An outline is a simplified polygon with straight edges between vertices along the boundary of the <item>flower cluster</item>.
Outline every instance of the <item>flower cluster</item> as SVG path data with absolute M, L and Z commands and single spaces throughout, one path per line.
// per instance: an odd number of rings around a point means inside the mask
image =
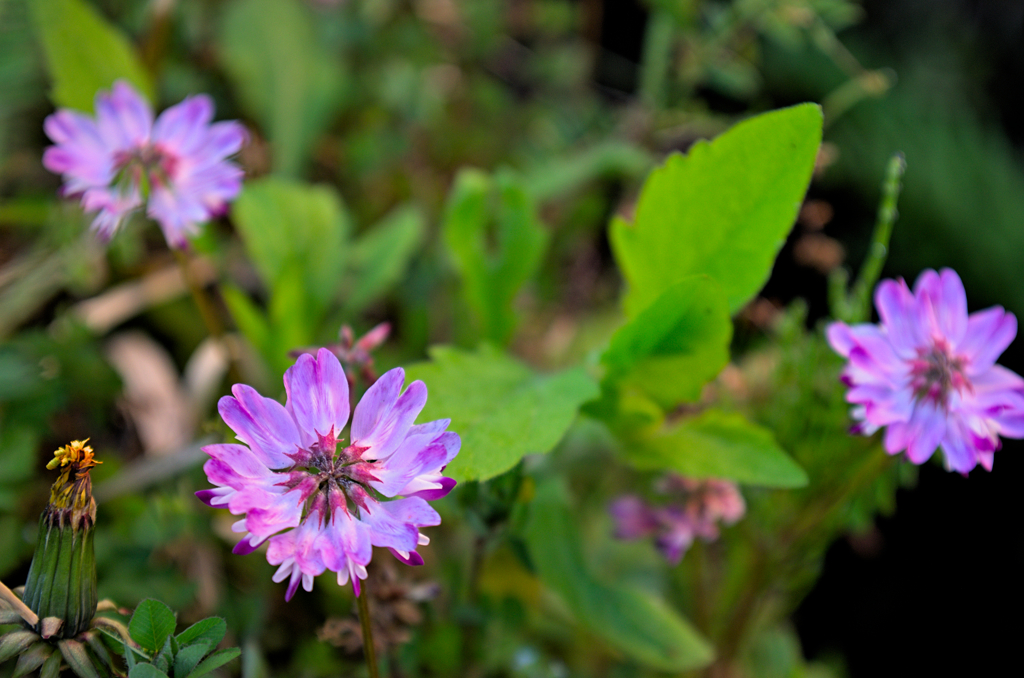
M 460 436 L 446 430 L 450 419 L 413 424 L 426 402 L 427 390 L 422 381 L 415 381 L 402 391 L 405 375 L 400 367 L 387 372 L 369 388 L 353 412 L 349 445 L 338 449 L 349 415 L 349 383 L 337 357 L 324 348 L 315 356 L 303 354 L 283 377 L 288 400 L 284 406 L 241 383 L 219 402 L 219 413 L 243 444 L 217 444 L 203 448 L 210 457 L 203 468 L 216 489 L 199 491 L 196 495 L 211 506 L 228 508 L 233 514 L 246 516 L 232 527 L 245 535 L 235 548 L 235 553 L 250 553 L 268 539 L 267 561 L 280 566 L 273 581 L 290 580 L 286 598 L 290 600 L 300 581 L 307 591 L 312 589 L 313 578 L 328 569 L 337 573 L 339 585 L 351 581 L 358 596 L 360 578 L 365 580 L 373 546 L 386 547 L 403 563 L 419 566 L 423 561 L 416 548 L 430 541 L 418 528 L 440 524 L 440 517 L 426 502 L 446 495 L 456 483 L 441 472 L 460 450 Z
M 621 539 L 635 539 L 654 536 L 656 545 L 670 563 L 677 565 L 697 536 L 709 542 L 719 537 L 718 523 L 733 524 L 745 514 L 745 503 L 735 483 L 718 479 L 696 480 L 671 473 L 659 481 L 655 488 L 661 493 L 672 495 L 676 502 L 655 508 L 636 495 L 625 495 L 615 500 L 608 509 L 615 523 L 615 535 Z
M 991 471 L 995 451 L 1001 447 L 1000 436 L 1024 438 L 1024 378 L 994 362 L 1016 336 L 1017 318 L 999 306 L 968 315 L 965 291 L 958 275 L 948 268 L 938 273 L 928 269 L 920 275 L 912 292 L 903 280 L 883 280 L 876 289 L 875 301 L 881 320 L 880 325 L 832 323 L 826 332 L 831 348 L 849 361 L 841 376 L 849 388 L 846 398 L 853 407 L 854 432 L 869 435 L 885 426 L 884 447 L 889 454 L 905 453 L 916 465 L 924 462 L 941 446 L 948 469 L 966 474 L 978 464 Z
M 127 82 L 117 81 L 110 92 L 100 91 L 95 98 L 96 118 L 64 108 L 45 119 L 44 130 L 55 145 L 47 148 L 42 159 L 46 169 L 64 176 L 63 193 L 79 197 L 86 212 L 97 212 L 91 228 L 108 241 L 130 213 L 146 205 L 147 214 L 159 223 L 170 247 L 185 248 L 186 236 L 198 233 L 198 225 L 223 212 L 241 189 L 243 170 L 226 159 L 240 150 L 247 137 L 246 129 L 237 121 L 211 122 L 214 110 L 212 100 L 206 95 L 191 96 L 165 111 L 154 121 L 152 108 Z

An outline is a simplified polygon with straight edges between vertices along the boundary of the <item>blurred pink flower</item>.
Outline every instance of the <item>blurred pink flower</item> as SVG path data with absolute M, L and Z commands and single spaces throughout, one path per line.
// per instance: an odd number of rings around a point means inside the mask
M 235 121 L 211 123 L 214 108 L 211 98 L 203 94 L 192 96 L 164 111 L 154 122 L 151 106 L 125 81 L 117 81 L 110 92 L 97 92 L 95 103 L 96 118 L 64 108 L 46 118 L 43 130 L 55 144 L 44 151 L 43 164 L 47 169 L 64 177 L 63 194 L 80 197 L 84 210 L 97 213 L 91 227 L 102 239 L 109 240 L 129 213 L 146 205 L 148 215 L 158 222 L 170 247 L 185 248 L 186 236 L 198 234 L 200 224 L 224 212 L 241 188 L 243 170 L 226 159 L 240 150 L 248 135 L 243 125 Z
M 652 506 L 636 495 L 624 495 L 611 503 L 609 510 L 615 524 L 615 537 L 630 540 L 653 536 L 657 547 L 671 564 L 678 564 L 696 537 L 712 542 L 719 537 L 718 523 L 733 524 L 745 514 L 745 503 L 736 485 L 730 481 L 717 479 L 697 480 L 670 473 L 655 485 L 659 492 L 672 495 L 677 501 L 664 506 Z
M 920 465 L 941 446 L 947 468 L 965 474 L 979 464 L 991 471 L 995 451 L 1001 447 L 1000 436 L 1024 438 L 1024 378 L 994 362 L 1016 336 L 1017 318 L 999 306 L 968 315 L 966 296 L 960 277 L 948 268 L 939 273 L 926 269 L 916 281 L 913 293 L 902 279 L 881 281 L 874 296 L 881 320 L 880 325 L 832 323 L 826 331 L 831 348 L 849 361 L 841 376 L 849 388 L 845 399 L 855 405 L 851 414 L 857 422 L 852 432 L 869 435 L 885 426 L 884 446 L 889 455 L 905 451 L 912 462 Z
M 415 549 L 430 542 L 418 528 L 440 524 L 440 517 L 426 501 L 442 497 L 454 487 L 455 481 L 441 474 L 460 449 L 460 436 L 446 430 L 450 420 L 439 420 L 417 425 L 413 423 L 426 402 L 427 390 L 422 381 L 412 382 L 403 392 L 404 372 L 400 367 L 387 372 L 369 388 L 353 412 L 350 445 L 339 450 L 340 436 L 349 419 L 349 384 L 337 356 L 322 348 L 315 357 L 304 353 L 285 374 L 286 406 L 260 395 L 253 388 L 239 384 L 219 404 L 220 414 L 243 444 L 210 445 L 203 449 L 212 457 L 203 467 L 215 489 L 199 491 L 196 496 L 211 506 L 228 508 L 235 515 L 246 515 L 232 529 L 246 534 L 233 551 L 248 554 L 269 538 L 268 561 L 279 567 L 273 581 L 290 580 L 286 598 L 290 600 L 300 582 L 308 592 L 315 577 L 327 570 L 335 571 L 340 585 L 351 580 L 357 595 L 374 547 L 387 547 L 400 561 L 414 566 L 424 562 Z

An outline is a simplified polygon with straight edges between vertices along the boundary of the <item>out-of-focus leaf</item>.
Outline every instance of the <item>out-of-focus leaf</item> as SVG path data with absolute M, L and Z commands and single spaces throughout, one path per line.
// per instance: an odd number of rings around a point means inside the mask
M 115 27 L 110 25 L 89 3 L 82 0 L 33 0 L 29 3 L 32 9 L 35 28 L 46 57 L 47 66 L 53 82 L 51 98 L 56 105 L 91 112 L 97 91 L 110 88 L 117 79 L 126 79 L 153 102 L 155 91 L 151 80 L 126 37 Z
M 240 648 L 226 648 L 213 653 L 193 670 L 186 678 L 198 678 L 237 658 L 241 653 Z
M 225 302 L 238 328 L 257 351 L 264 353 L 269 349 L 271 335 L 267 320 L 262 310 L 255 305 L 243 291 L 233 285 L 225 284 L 221 290 Z
M 581 404 L 597 395 L 597 386 L 580 367 L 549 375 L 539 375 L 490 346 L 484 346 L 472 353 L 448 347 L 434 347 L 430 350 L 431 362 L 410 366 L 407 371 L 408 380 L 422 379 L 429 389 L 428 401 L 420 417 L 421 421 L 451 418 L 450 430 L 459 434 L 462 441 L 461 451 L 446 470 L 446 474 L 460 481 L 490 479 L 510 469 L 527 453 L 546 453 L 557 444 L 574 419 Z
M 766 282 L 777 254 L 793 224 L 808 183 L 821 138 L 822 116 L 819 106 L 804 104 L 761 115 L 739 124 L 710 142 L 697 142 L 686 155 L 673 154 L 645 180 L 632 226 L 618 217 L 613 221 L 610 237 L 617 260 L 629 285 L 623 304 L 629 316 L 636 316 L 670 286 L 689 275 L 708 274 L 723 287 L 732 314 L 739 310 Z
M 569 509 L 565 490 L 560 481 L 552 479 L 541 483 L 531 504 L 526 536 L 531 559 L 544 584 L 559 595 L 580 624 L 613 648 L 654 669 L 676 672 L 694 669 L 707 664 L 713 659 L 713 650 L 695 628 L 654 595 L 629 587 L 608 584 L 593 576 L 583 555 L 581 537 Z
M 693 478 L 723 478 L 747 484 L 787 488 L 807 485 L 807 474 L 776 443 L 770 431 L 750 422 L 743 415 L 711 409 L 672 428 L 651 435 L 636 438 L 623 445 L 622 452 L 625 460 L 637 468 L 645 470 L 671 470 Z
M 509 171 L 500 172 L 493 178 L 477 170 L 467 169 L 460 172 L 448 197 L 443 226 L 444 239 L 453 256 L 463 282 L 463 292 L 471 310 L 477 318 L 484 338 L 503 345 L 510 338 L 516 320 L 512 307 L 513 300 L 522 285 L 530 279 L 539 265 L 547 244 L 548 236 L 538 223 L 533 202 L 520 179 Z
M 617 177 L 639 177 L 653 165 L 654 160 L 644 148 L 617 139 L 608 139 L 567 158 L 547 159 L 524 173 L 524 187 L 534 200 L 541 202 L 573 191 L 590 181 L 608 176 Z
M 224 67 L 238 91 L 240 98 L 253 117 L 260 121 L 273 147 L 273 165 L 278 174 L 297 176 L 301 171 L 318 137 L 330 123 L 342 102 L 346 78 L 343 63 L 325 50 L 317 39 L 314 16 L 308 7 L 296 0 L 240 0 L 229 5 L 225 14 L 220 44 Z
M 0 480 L 0 510 L 9 511 L 15 507 L 21 490 L 25 481 L 32 477 L 36 450 L 39 442 L 40 434 L 36 428 L 29 426 L 21 426 L 15 423 L 4 422 L 0 428 L 0 467 L 4 470 Z M 0 558 L 0 564 L 4 559 Z
M 728 361 L 732 327 L 725 296 L 720 288 L 712 279 L 705 276 L 693 276 L 673 285 L 660 295 L 655 302 L 617 331 L 602 359 L 608 370 L 604 383 L 642 392 L 666 409 L 681 402 L 698 400 L 703 385 L 717 374 Z
M 155 653 L 159 651 L 174 631 L 176 623 L 175 616 L 169 607 L 161 602 L 153 599 L 146 599 L 139 603 L 129 623 L 129 629 L 132 639 L 140 646 L 151 653 Z
M 392 286 L 400 281 L 410 261 L 422 242 L 425 234 L 425 219 L 421 211 L 413 206 L 405 206 L 395 210 L 354 243 L 351 257 L 350 292 L 343 301 L 349 314 L 354 314 L 385 293 Z
M 302 271 L 307 296 L 321 311 L 336 295 L 347 259 L 347 241 L 350 228 L 348 218 L 341 201 L 335 190 L 326 186 L 315 186 L 278 178 L 266 178 L 248 183 L 232 208 L 232 218 L 242 237 L 246 249 L 271 292 L 290 266 Z

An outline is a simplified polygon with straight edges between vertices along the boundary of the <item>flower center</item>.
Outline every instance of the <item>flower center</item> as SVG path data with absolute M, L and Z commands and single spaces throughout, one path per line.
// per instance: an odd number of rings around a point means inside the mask
M 118 152 L 114 159 L 117 172 L 117 183 L 130 182 L 138 186 L 144 198 L 148 197 L 149 189 L 153 186 L 169 186 L 175 174 L 179 163 L 177 156 L 169 152 L 159 144 L 144 144 L 127 151 Z
M 341 439 L 336 438 L 333 431 L 326 436 L 318 436 L 319 440 L 307 449 L 299 449 L 292 457 L 296 464 L 287 472 L 290 477 L 284 484 L 301 491 L 306 498 L 307 514 L 312 506 L 321 506 L 324 511 L 328 505 L 332 511 L 350 503 L 360 509 L 365 502 L 365 498 L 374 496 L 368 485 L 369 481 L 375 480 L 372 461 L 360 457 L 365 448 L 352 445 L 338 450 Z
M 911 383 L 915 397 L 919 401 L 927 399 L 944 408 L 948 406 L 949 397 L 954 389 L 959 393 L 971 386 L 964 372 L 963 359 L 953 355 L 948 345 L 944 341 L 938 340 L 929 351 L 921 350 L 918 359 L 913 361 L 911 371 Z

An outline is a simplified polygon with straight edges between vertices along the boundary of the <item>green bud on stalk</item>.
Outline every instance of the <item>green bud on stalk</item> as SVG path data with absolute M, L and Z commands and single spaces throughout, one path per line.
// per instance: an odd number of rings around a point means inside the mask
M 24 589 L 23 601 L 40 618 L 34 629 L 44 638 L 69 639 L 88 629 L 97 609 L 97 583 L 93 539 L 96 510 L 89 470 L 99 463 L 85 440 L 72 442 L 54 453 L 54 459 L 47 465 L 48 469 L 60 468 L 60 475 L 52 487 L 50 500 L 40 517 L 38 541 Z

